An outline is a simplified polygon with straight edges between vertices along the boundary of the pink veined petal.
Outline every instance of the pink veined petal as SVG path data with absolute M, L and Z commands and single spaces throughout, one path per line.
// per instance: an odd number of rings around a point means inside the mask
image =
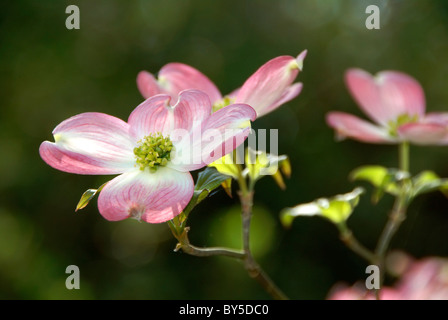
M 202 157 L 205 163 L 208 164 L 230 153 L 245 141 L 250 132 L 250 121 L 255 121 L 256 117 L 257 117 L 256 112 L 251 106 L 244 104 L 232 104 L 212 114 L 207 120 L 203 128 L 203 135 L 201 140 L 203 148 L 202 149 Z
M 159 83 L 173 98 L 176 101 L 178 94 L 182 91 L 190 89 L 196 89 L 205 92 L 209 97 L 211 102 L 214 103 L 222 98 L 221 93 L 211 80 L 198 70 L 190 66 L 180 63 L 169 63 L 162 68 L 159 73 Z
M 424 145 L 435 145 L 446 144 L 448 141 L 448 130 L 447 126 L 443 124 L 431 123 L 409 123 L 399 127 L 398 132 L 399 136 L 404 140 L 411 142 L 415 144 Z
M 154 172 L 135 170 L 121 175 L 108 182 L 100 194 L 98 200 L 98 209 L 105 219 L 112 221 L 117 221 L 129 218 L 141 219 L 149 223 L 160 223 L 168 221 L 179 215 L 189 202 L 193 194 L 194 188 L 194 183 L 191 175 L 187 172 L 181 172 L 165 167 L 163 167 Z
M 299 72 L 299 66 L 297 61 L 294 57 L 288 56 L 280 56 L 269 61 L 262 66 L 250 77 L 246 81 L 239 91 L 235 102 L 249 104 L 257 111 L 257 114 L 263 113 L 263 111 L 280 99 L 284 94 L 285 90 L 293 83 Z
M 128 123 L 130 127 L 130 131 L 134 138 L 138 140 L 152 133 L 160 132 L 162 133 L 166 133 L 170 131 L 174 125 L 172 116 L 173 110 L 169 103 L 172 98 L 166 94 L 159 94 L 148 99 L 143 102 L 133 110 L 128 119 Z
M 373 120 L 380 124 L 386 125 L 390 119 L 388 112 L 382 104 L 380 91 L 376 84 L 372 75 L 365 71 L 360 69 L 349 69 L 345 75 L 345 79 L 347 87 L 354 99 L 364 112 Z
M 157 94 L 165 93 L 165 90 L 162 90 L 157 81 L 152 74 L 146 71 L 142 71 L 138 73 L 137 78 L 137 86 L 140 92 L 145 99 L 147 99 Z
M 363 120 L 353 115 L 341 112 L 330 112 L 326 118 L 327 124 L 335 130 L 339 138 L 351 138 L 362 142 L 373 143 L 393 143 L 396 141 L 389 136 L 386 130 Z
M 131 133 L 136 139 L 140 139 L 152 133 L 160 132 L 165 135 L 169 135 L 175 130 L 182 130 L 189 132 L 198 126 L 200 127 L 202 122 L 209 117 L 212 109 L 209 97 L 203 92 L 195 90 L 185 90 L 179 94 L 179 100 L 173 107 L 169 103 L 171 99 L 169 95 L 157 95 L 148 99 L 141 104 L 133 111 L 129 117 L 128 122 L 131 128 Z
M 212 114 L 204 123 L 201 128 L 201 132 L 194 132 L 179 144 L 175 145 L 176 151 L 176 155 L 168 165 L 180 171 L 189 171 L 196 170 L 205 166 L 231 152 L 245 141 L 250 132 L 250 121 L 254 121 L 256 117 L 256 112 L 252 107 L 242 104 L 233 104 L 219 110 Z
M 434 123 L 446 125 L 448 126 L 448 113 L 438 112 L 432 112 L 434 113 L 429 113 L 425 115 L 421 122 L 430 123 Z
M 100 113 L 84 113 L 72 117 L 59 124 L 53 131 L 55 142 L 44 141 L 41 145 L 39 151 L 43 160 L 52 167 L 62 171 L 79 174 L 115 174 L 125 172 L 132 169 L 135 164 L 133 150 L 135 142 L 129 134 L 129 127 L 127 123 L 119 119 L 112 116 Z
M 258 117 L 260 117 L 273 111 L 282 105 L 298 96 L 301 92 L 303 87 L 303 83 L 296 83 L 287 88 L 283 93 L 283 95 L 275 102 L 269 106 L 267 106 L 265 110 L 260 110 L 258 113 Z
M 361 285 L 361 283 L 357 283 L 351 287 L 344 286 L 340 285 L 336 285 L 330 292 L 326 300 L 376 300 L 374 293 Z M 400 300 L 404 298 L 399 291 L 394 288 L 384 287 L 381 291 L 381 300 Z
M 429 257 L 422 260 L 413 262 L 408 270 L 404 273 L 403 277 L 399 280 L 398 287 L 403 297 L 407 300 L 444 300 L 448 299 L 448 284 L 444 276 L 447 265 L 446 258 Z
M 378 74 L 376 81 L 380 87 L 382 100 L 386 109 L 389 113 L 390 120 L 396 119 L 399 116 L 405 114 L 412 116 L 416 115 L 420 117 L 424 115 L 426 106 L 425 105 L 425 97 L 424 92 L 420 84 L 415 79 L 408 75 L 397 71 L 385 71 Z
M 420 117 L 425 113 L 425 99 L 423 90 L 418 82 L 414 79 L 406 74 L 394 71 L 386 71 L 378 73 L 375 77 L 363 70 L 359 69 L 350 69 L 346 74 L 346 83 L 348 88 L 355 100 L 366 114 L 379 124 L 386 125 L 391 121 L 396 121 L 398 117 L 405 114 L 411 117 L 416 115 Z
M 200 127 L 205 120 L 209 117 L 212 112 L 212 105 L 209 97 L 204 92 L 195 90 L 184 90 L 179 95 L 179 99 L 176 105 L 173 107 L 174 111 L 174 129 L 181 129 L 190 131 L 197 127 Z

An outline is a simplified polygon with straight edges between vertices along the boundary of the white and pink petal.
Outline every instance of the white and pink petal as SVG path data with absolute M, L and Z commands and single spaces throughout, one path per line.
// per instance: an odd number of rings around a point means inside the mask
M 167 93 L 162 89 L 157 81 L 154 76 L 150 73 L 146 71 L 142 71 L 138 73 L 137 78 L 137 86 L 140 92 L 145 99 L 147 99 L 157 94 Z
M 159 73 L 159 83 L 163 89 L 173 97 L 174 101 L 176 101 L 178 94 L 184 90 L 193 89 L 199 90 L 205 92 L 209 97 L 212 103 L 213 103 L 222 99 L 222 95 L 218 89 L 210 79 L 198 70 L 188 65 L 180 63 L 169 63 L 162 68 Z
M 416 116 L 421 117 L 424 115 L 426 106 L 424 91 L 420 84 L 415 79 L 408 75 L 397 71 L 386 71 L 379 73 L 376 77 L 376 82 L 380 87 L 382 100 L 385 108 L 389 111 L 391 120 L 403 115 L 407 115 L 411 117 Z
M 101 214 L 105 219 L 112 221 L 117 221 L 129 218 L 133 218 L 151 223 L 160 223 L 168 221 L 180 214 L 189 202 L 193 194 L 194 188 L 194 183 L 192 177 L 189 172 L 180 172 L 163 166 L 153 173 L 147 170 L 143 171 L 137 170 L 125 173 L 108 182 L 101 192 L 98 199 L 98 207 Z
M 380 91 L 372 75 L 365 71 L 360 69 L 349 69 L 345 75 L 345 81 L 348 89 L 354 99 L 360 107 L 371 119 L 380 124 L 387 124 L 390 119 L 388 112 L 382 104 Z
M 118 174 L 132 169 L 135 163 L 133 151 L 135 144 L 129 133 L 129 125 L 125 122 L 112 116 L 100 113 L 83 113 L 68 119 L 59 124 L 53 131 L 55 142 L 44 141 L 41 145 L 39 151 L 42 158 L 49 165 L 59 170 L 72 173 L 83 174 Z
M 301 67 L 296 59 L 291 56 L 279 56 L 269 61 L 262 66 L 250 77 L 246 81 L 238 92 L 235 101 L 237 103 L 243 103 L 251 105 L 257 112 L 257 114 L 265 114 L 265 110 L 267 109 L 281 98 L 297 76 Z
M 203 92 L 196 90 L 185 90 L 179 94 L 179 99 L 173 107 L 170 103 L 171 99 L 170 95 L 157 95 L 146 100 L 135 109 L 129 117 L 128 122 L 131 128 L 131 132 L 133 136 L 140 139 L 152 133 L 160 132 L 165 135 L 169 135 L 172 131 L 180 129 L 189 132 L 195 127 L 200 125 L 211 113 L 212 108 L 209 97 Z
M 410 123 L 403 125 L 398 128 L 398 133 L 402 140 L 411 142 L 412 143 L 420 145 L 442 145 L 448 143 L 448 130 L 447 126 L 443 124 L 433 123 Z
M 256 111 L 251 107 L 244 104 L 233 104 L 219 110 L 214 113 L 205 121 L 200 129 L 193 132 L 179 143 L 175 144 L 176 154 L 169 166 L 181 171 L 189 171 L 196 170 L 205 166 L 231 152 L 245 141 L 250 132 L 250 121 L 254 121 L 256 117 Z
M 378 123 L 386 126 L 391 121 L 396 121 L 399 117 L 404 115 L 422 117 L 425 111 L 425 99 L 423 90 L 418 82 L 410 76 L 400 72 L 394 71 L 383 71 L 374 76 L 363 70 L 359 69 L 351 69 L 347 71 L 345 78 L 347 86 L 350 92 L 363 111 L 372 119 Z
M 354 139 L 362 142 L 373 143 L 393 143 L 397 141 L 393 137 L 389 136 L 388 131 L 384 128 L 376 126 L 353 115 L 341 112 L 330 112 L 326 118 L 327 124 L 335 130 L 337 134 L 337 137 L 341 139 L 348 138 Z
M 425 115 L 423 119 L 421 119 L 421 122 L 430 123 L 435 123 L 448 126 L 448 113 L 444 112 L 432 112 L 434 113 L 429 113 Z
M 278 100 L 274 102 L 263 110 L 261 110 L 257 111 L 258 117 L 260 117 L 273 111 L 282 105 L 288 102 L 298 96 L 301 92 L 303 88 L 303 84 L 301 83 L 296 83 L 285 89 L 285 90 Z
M 251 129 L 251 126 L 250 122 L 255 120 L 257 116 L 256 112 L 251 106 L 244 104 L 232 104 L 214 113 L 208 118 L 203 127 L 203 134 L 201 139 L 202 147 L 202 158 L 205 164 L 209 164 L 214 161 L 230 153 L 243 143 L 250 133 Z

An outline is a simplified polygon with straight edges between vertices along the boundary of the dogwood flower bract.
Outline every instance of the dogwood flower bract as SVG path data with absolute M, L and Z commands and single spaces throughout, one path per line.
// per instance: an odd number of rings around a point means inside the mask
M 59 124 L 53 131 L 55 142 L 44 141 L 41 145 L 39 151 L 43 160 L 52 167 L 62 171 L 78 174 L 101 175 L 121 174 L 107 183 L 101 191 L 98 200 L 99 211 L 106 220 L 116 221 L 131 218 L 153 223 L 166 222 L 181 213 L 193 195 L 194 183 L 190 171 L 199 169 L 228 153 L 233 151 L 239 144 L 243 143 L 250 131 L 250 120 L 255 120 L 256 114 L 253 108 L 245 104 L 234 104 L 212 114 L 212 106 L 208 94 L 195 90 L 185 90 L 179 94 L 177 103 L 170 106 L 171 96 L 164 94 L 156 95 L 144 101 L 131 113 L 127 122 L 104 113 L 83 113 L 72 117 Z

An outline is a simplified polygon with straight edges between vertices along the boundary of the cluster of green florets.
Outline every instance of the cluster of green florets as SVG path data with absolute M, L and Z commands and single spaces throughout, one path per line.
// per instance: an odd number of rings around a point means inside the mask
M 140 167 L 142 171 L 146 168 L 153 172 L 157 170 L 158 167 L 162 166 L 166 166 L 171 159 L 171 152 L 173 149 L 173 145 L 169 137 L 165 137 L 160 133 L 151 134 L 145 137 L 138 142 L 139 146 L 134 148 L 134 153 L 136 157 L 136 162 Z
M 398 128 L 403 125 L 409 123 L 414 123 L 418 121 L 418 115 L 415 115 L 411 116 L 407 114 L 403 114 L 398 117 L 396 121 L 391 121 L 387 124 L 389 124 L 389 134 L 394 137 L 398 137 Z
M 233 98 L 228 97 L 230 96 L 225 96 L 222 100 L 215 102 L 215 103 L 212 107 L 212 112 L 215 112 L 233 103 L 235 99 Z

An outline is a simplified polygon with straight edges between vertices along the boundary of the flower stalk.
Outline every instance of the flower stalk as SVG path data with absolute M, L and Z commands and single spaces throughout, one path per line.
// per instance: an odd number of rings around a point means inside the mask
M 282 292 L 268 275 L 264 271 L 255 260 L 252 255 L 250 247 L 250 228 L 252 215 L 253 199 L 254 194 L 253 183 L 250 183 L 248 189 L 246 180 L 243 175 L 241 166 L 238 164 L 238 179 L 240 190 L 238 193 L 241 203 L 242 209 L 242 223 L 243 239 L 244 261 L 244 265 L 250 277 L 256 280 L 264 289 L 270 295 L 277 300 L 289 300 L 289 298 Z
M 401 189 L 395 200 L 393 208 L 386 225 L 379 239 L 375 252 L 377 264 L 381 271 L 381 285 L 384 281 L 385 268 L 385 258 L 388 248 L 393 237 L 396 233 L 404 220 L 406 219 L 406 215 L 409 195 L 406 179 L 401 182 Z M 402 142 L 399 147 L 399 169 L 404 172 L 408 172 L 410 167 L 409 152 L 409 142 Z

